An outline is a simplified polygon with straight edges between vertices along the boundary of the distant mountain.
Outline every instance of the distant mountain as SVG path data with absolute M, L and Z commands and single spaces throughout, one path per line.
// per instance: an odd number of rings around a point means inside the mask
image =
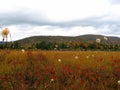
M 84 35 L 72 37 L 66 36 L 36 36 L 25 38 L 17 41 L 19 42 L 19 43 L 25 47 L 29 47 L 30 46 L 34 43 L 41 42 L 39 41 L 53 42 L 63 42 L 74 41 L 89 42 L 95 42 L 95 40 L 99 38 L 99 39 L 104 40 L 103 38 L 106 37 L 108 38 L 108 42 L 112 43 L 113 44 L 120 44 L 120 38 L 118 37 L 109 36 L 97 35 L 87 34 L 89 35 Z

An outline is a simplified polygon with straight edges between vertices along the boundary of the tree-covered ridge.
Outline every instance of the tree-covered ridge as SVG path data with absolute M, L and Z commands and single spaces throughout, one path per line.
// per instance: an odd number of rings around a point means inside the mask
M 2 43 L 0 44 L 0 48 L 2 49 L 6 48 L 15 49 L 19 49 L 23 48 L 28 49 L 33 49 L 50 50 L 111 50 L 113 51 L 120 50 L 120 38 L 116 37 L 109 37 L 98 35 L 85 35 L 81 36 L 73 37 L 57 36 L 39 36 L 31 37 L 20 40 L 13 42 L 9 42 L 9 43 L 8 47 L 5 42 L 4 44 Z

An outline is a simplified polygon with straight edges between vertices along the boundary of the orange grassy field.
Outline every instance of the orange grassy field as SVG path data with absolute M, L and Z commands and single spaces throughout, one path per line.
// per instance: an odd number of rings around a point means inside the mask
M 88 51 L 39 51 L 9 50 L 0 50 L 0 90 L 119 90 L 120 88 L 120 52 L 114 52 Z

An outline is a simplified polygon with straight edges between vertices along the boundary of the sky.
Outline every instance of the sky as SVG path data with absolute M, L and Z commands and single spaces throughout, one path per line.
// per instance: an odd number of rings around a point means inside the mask
M 77 36 L 87 34 L 98 34 L 110 36 L 115 36 L 120 37 L 120 0 L 0 0 L 0 28 L 0 33 L 5 27 L 9 28 L 13 40 L 17 40 L 28 37 L 33 36 L 41 36 L 39 35 L 46 36 Z M 2 40 L 2 35 L 0 35 L 0 40 Z

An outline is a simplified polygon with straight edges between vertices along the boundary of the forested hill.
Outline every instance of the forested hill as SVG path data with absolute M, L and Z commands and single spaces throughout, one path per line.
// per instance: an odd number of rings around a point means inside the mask
M 108 38 L 108 42 L 107 40 L 108 43 L 116 44 L 120 44 L 120 38 L 118 37 L 106 36 L 100 35 L 94 35 L 90 34 L 88 35 L 84 35 L 72 37 L 66 36 L 36 36 L 25 38 L 17 41 L 23 46 L 28 47 L 32 45 L 33 44 L 38 43 L 42 41 L 49 42 L 64 42 L 75 41 L 79 42 L 77 41 L 82 42 L 89 42 L 87 43 L 91 42 L 95 42 L 97 38 L 98 39 L 102 39 L 100 40 L 103 41 L 105 36 L 106 37 Z

